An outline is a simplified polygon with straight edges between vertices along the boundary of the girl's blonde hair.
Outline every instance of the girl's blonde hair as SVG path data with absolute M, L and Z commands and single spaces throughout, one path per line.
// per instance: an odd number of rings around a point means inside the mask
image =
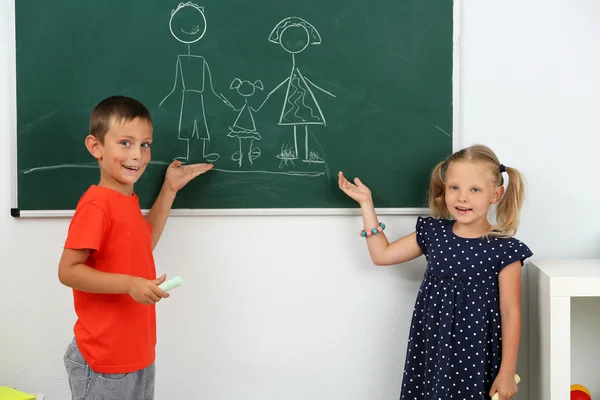
M 429 194 L 429 205 L 431 213 L 434 218 L 452 218 L 446 205 L 445 198 L 445 174 L 450 162 L 475 162 L 487 168 L 493 178 L 493 183 L 498 187 L 504 185 L 503 170 L 508 174 L 509 182 L 505 192 L 496 207 L 496 217 L 497 225 L 491 227 L 486 236 L 503 238 L 512 237 L 516 234 L 518 228 L 520 211 L 525 195 L 525 184 L 524 179 L 520 172 L 514 168 L 503 166 L 490 148 L 482 145 L 472 145 L 453 154 L 445 160 L 437 164 L 433 170 L 431 176 Z

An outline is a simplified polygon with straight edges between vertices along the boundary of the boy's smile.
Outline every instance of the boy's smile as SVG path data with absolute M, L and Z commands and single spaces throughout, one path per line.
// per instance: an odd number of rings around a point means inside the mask
M 101 173 L 100 185 L 108 187 L 130 196 L 133 192 L 133 187 L 144 171 L 151 158 L 152 127 L 149 122 L 137 118 L 128 122 L 114 122 L 104 137 L 103 144 L 93 138 L 88 137 L 90 151 L 99 162 Z

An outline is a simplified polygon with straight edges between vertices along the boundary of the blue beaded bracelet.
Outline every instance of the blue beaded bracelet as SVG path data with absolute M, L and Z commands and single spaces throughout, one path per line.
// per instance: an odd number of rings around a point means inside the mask
M 362 237 L 366 237 L 374 235 L 381 232 L 385 229 L 385 225 L 384 224 L 380 222 L 378 227 L 376 228 L 374 228 L 369 231 L 362 230 L 360 233 L 361 238 Z

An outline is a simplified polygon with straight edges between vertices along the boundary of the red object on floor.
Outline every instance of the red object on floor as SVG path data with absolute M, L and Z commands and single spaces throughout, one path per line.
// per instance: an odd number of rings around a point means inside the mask
M 570 400 L 591 400 L 591 398 L 588 394 L 583 391 L 579 390 L 572 390 L 570 393 Z

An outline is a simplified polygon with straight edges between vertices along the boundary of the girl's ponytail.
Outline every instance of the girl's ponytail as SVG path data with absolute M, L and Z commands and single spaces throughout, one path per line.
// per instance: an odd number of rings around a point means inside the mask
M 520 172 L 516 169 L 500 165 L 501 171 L 505 170 L 509 179 L 506 190 L 496 207 L 496 217 L 497 225 L 494 229 L 497 231 L 492 234 L 497 237 L 511 237 L 516 234 L 519 224 L 520 210 L 524 200 L 525 194 L 525 182 Z
M 434 218 L 450 218 L 450 214 L 446 206 L 445 199 L 445 186 L 444 177 L 448 162 L 446 161 L 441 161 L 436 165 L 431 174 L 429 193 L 429 207 L 431 214 Z

